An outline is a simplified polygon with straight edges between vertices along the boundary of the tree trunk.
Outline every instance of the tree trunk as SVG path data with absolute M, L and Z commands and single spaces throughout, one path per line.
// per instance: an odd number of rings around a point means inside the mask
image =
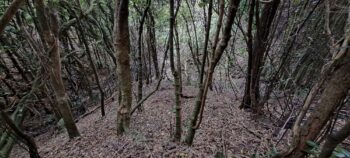
M 198 129 L 201 123 L 202 118 L 204 110 L 205 103 L 209 86 L 210 86 L 215 68 L 221 57 L 231 37 L 231 31 L 232 27 L 240 1 L 241 0 L 230 0 L 229 2 L 227 18 L 226 22 L 223 29 L 222 36 L 219 42 L 218 42 L 217 46 L 214 46 L 215 50 L 214 50 L 208 70 L 206 78 L 202 85 L 200 83 L 200 88 L 198 93 L 197 98 L 193 112 L 191 117 L 190 124 L 188 127 L 188 133 L 186 137 L 185 142 L 187 145 L 192 145 L 196 130 Z M 203 70 L 202 73 L 204 72 Z
M 156 33 L 155 28 L 155 21 L 153 15 L 151 11 L 149 11 L 148 14 L 149 15 L 148 18 L 147 29 L 149 41 L 148 39 L 148 45 L 151 55 L 155 72 L 156 79 L 159 79 L 160 76 L 158 63 L 157 50 L 157 43 L 155 33 Z
M 43 37 L 42 41 L 46 47 L 46 51 L 48 51 L 49 57 L 48 66 L 47 70 L 50 77 L 50 82 L 54 90 L 57 103 L 57 108 L 61 115 L 70 138 L 72 138 L 80 136 L 79 132 L 75 124 L 71 111 L 69 103 L 69 98 L 66 93 L 64 84 L 61 75 L 61 67 L 60 50 L 58 36 L 58 21 L 55 13 L 46 14 L 45 7 L 43 0 L 36 0 L 35 3 L 38 14 L 37 13 L 40 25 L 40 30 L 42 33 Z M 50 19 L 47 19 L 46 15 L 49 15 Z M 49 25 L 49 20 L 50 22 L 51 25 Z
M 17 11 L 21 6 L 25 0 L 14 0 L 6 10 L 0 19 L 0 34 L 1 34 L 3 30 L 4 30 L 7 25 L 15 15 Z
M 247 72 L 245 85 L 245 89 L 242 103 L 240 106 L 240 108 L 251 108 L 251 99 L 250 93 L 251 78 L 252 60 L 253 54 L 252 56 L 253 46 L 253 42 L 252 31 L 254 14 L 255 2 L 257 1 L 253 0 L 250 0 L 249 13 L 248 23 L 247 28 L 247 43 L 248 61 Z
M 169 13 L 170 11 L 169 32 L 169 46 L 170 64 L 171 70 L 174 78 L 175 102 L 175 126 L 174 141 L 176 142 L 180 142 L 181 138 L 182 129 L 181 126 L 181 104 L 180 97 L 181 99 L 180 77 L 180 73 L 175 65 L 174 50 L 174 32 L 175 20 L 176 18 L 174 12 L 174 0 L 170 0 L 170 8 Z
M 0 157 L 8 157 L 11 151 L 13 146 L 16 141 L 14 137 L 10 137 L 12 136 L 8 133 L 3 133 L 0 138 Z M 23 122 L 26 110 L 26 107 L 23 105 L 18 105 L 14 113 L 12 114 L 10 119 L 14 121 L 12 122 L 16 125 L 15 126 L 19 127 L 22 123 Z
M 20 139 L 22 139 L 22 140 L 26 146 L 28 146 L 29 151 L 30 155 L 30 158 L 40 158 L 39 154 L 38 153 L 37 147 L 33 139 L 21 131 L 18 127 L 6 113 L 1 109 L 0 110 L 0 115 L 1 117 L 13 133 Z
M 331 157 L 332 153 L 338 144 L 345 140 L 349 135 L 350 137 L 350 120 L 348 120 L 346 124 L 337 132 L 333 134 L 330 134 L 327 139 L 321 151 L 319 158 L 327 158 Z
M 118 108 L 117 119 L 117 135 L 121 135 L 129 128 L 130 120 L 130 112 L 132 100 L 132 85 L 130 67 L 130 61 L 129 57 L 130 51 L 130 44 L 129 33 L 128 18 L 129 12 L 128 8 L 129 4 L 129 0 L 119 0 L 121 1 L 116 1 L 116 5 L 114 27 L 114 34 L 115 38 L 114 43 L 115 51 L 117 52 L 116 57 L 117 55 L 117 74 L 119 78 L 121 98 L 120 104 Z
M 260 83 L 261 69 L 264 65 L 263 58 L 265 55 L 267 50 L 266 50 L 271 40 L 269 39 L 270 35 L 270 28 L 277 12 L 278 7 L 281 0 L 274 0 L 270 3 L 266 3 L 263 9 L 260 18 L 259 15 L 259 2 L 255 3 L 252 1 L 250 7 L 248 31 L 248 51 L 249 55 L 248 62 L 248 70 L 246 84 L 246 88 L 244 97 L 241 107 L 246 108 L 253 108 L 254 112 L 261 112 L 261 108 L 263 108 L 258 105 L 264 105 L 260 103 Z M 253 12 L 252 10 L 255 5 L 255 15 L 257 26 L 257 30 L 252 43 L 251 38 L 252 38 L 251 33 L 251 29 Z
M 104 92 L 102 87 L 100 83 L 100 80 L 98 75 L 97 70 L 92 58 L 91 51 L 89 47 L 89 45 L 85 36 L 85 33 L 81 25 L 81 23 L 79 19 L 78 22 L 78 29 L 80 33 L 82 41 L 84 45 L 90 65 L 91 69 L 92 67 L 93 72 L 96 82 L 98 88 L 100 93 L 101 114 L 103 118 L 105 116 L 105 112 L 104 97 Z
M 138 66 L 137 70 L 138 82 L 138 89 L 137 102 L 138 102 L 142 99 L 143 93 L 143 84 L 144 76 L 146 77 L 143 67 L 145 67 L 145 69 L 147 69 L 147 65 L 142 63 L 145 62 L 146 58 L 143 57 L 142 50 L 142 43 L 143 31 L 143 27 L 146 17 L 148 11 L 150 6 L 150 0 L 148 0 L 147 3 L 147 5 L 144 11 L 142 12 L 140 11 L 141 18 L 139 27 L 138 32 L 138 51 L 137 60 Z M 141 105 L 140 108 L 142 107 Z
M 341 102 L 345 99 L 348 92 L 350 88 L 350 51 L 348 48 L 350 44 L 350 37 L 348 33 L 350 30 L 348 27 L 347 34 L 341 46 L 337 56 L 332 60 L 329 67 L 325 66 L 324 68 L 325 70 L 324 77 L 329 78 L 324 81 L 321 78 L 321 82 L 327 83 L 321 96 L 318 104 L 307 120 L 307 122 L 300 127 L 296 123 L 293 128 L 293 142 L 291 148 L 283 154 L 287 157 L 294 158 L 303 157 L 306 155 L 303 151 L 306 146 L 305 142 L 308 140 L 314 141 L 320 133 L 323 128 L 335 110 Z M 299 115 L 305 115 L 305 112 L 304 112 Z M 309 101 L 305 103 L 309 104 Z M 333 70 L 333 73 L 330 72 Z
M 180 96 L 183 96 L 182 91 L 182 84 L 183 86 L 182 77 L 182 71 L 181 66 L 182 68 L 181 61 L 180 44 L 178 32 L 177 28 L 177 24 L 175 24 L 175 29 L 174 27 L 175 35 L 174 33 L 175 37 L 176 53 L 176 69 L 178 70 L 176 70 L 178 74 L 178 83 L 179 81 L 178 85 L 179 91 Z

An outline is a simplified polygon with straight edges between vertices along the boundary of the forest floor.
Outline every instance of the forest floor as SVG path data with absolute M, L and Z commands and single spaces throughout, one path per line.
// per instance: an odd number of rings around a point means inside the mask
M 265 153 L 271 149 L 270 144 L 272 140 L 269 139 L 275 129 L 267 120 L 259 118 L 257 122 L 251 113 L 238 109 L 241 100 L 234 97 L 232 93 L 218 93 L 209 91 L 203 119 L 202 123 L 196 134 L 193 146 L 190 147 L 172 142 L 170 134 L 173 128 L 174 120 L 173 106 L 174 104 L 173 98 L 174 94 L 173 87 L 168 83 L 163 84 L 159 91 L 148 99 L 143 105 L 144 109 L 142 112 L 136 111 L 132 117 L 130 130 L 124 136 L 118 137 L 116 134 L 116 125 L 117 103 L 116 101 L 106 105 L 106 117 L 101 117 L 99 109 L 88 115 L 77 122 L 81 137 L 69 141 L 67 134 L 63 131 L 50 132 L 37 136 L 35 139 L 39 148 L 39 152 L 42 158 L 93 158 L 132 157 L 214 157 L 218 152 L 223 153 L 227 157 L 250 157 L 257 153 Z M 182 98 L 183 128 L 183 138 L 186 134 L 186 127 L 194 105 L 195 98 Z M 11 154 L 11 158 L 29 157 L 28 152 L 16 145 Z M 195 96 L 198 90 L 191 86 L 184 86 L 183 93 L 188 96 Z M 145 89 L 154 89 L 151 86 Z

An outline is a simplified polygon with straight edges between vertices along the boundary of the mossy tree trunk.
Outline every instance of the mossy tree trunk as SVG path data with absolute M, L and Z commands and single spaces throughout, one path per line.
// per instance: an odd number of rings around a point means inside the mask
M 120 92 L 121 93 L 120 97 L 120 104 L 118 108 L 117 119 L 117 135 L 121 135 L 129 128 L 130 120 L 130 112 L 132 101 L 132 85 L 130 67 L 130 61 L 129 57 L 130 51 L 130 44 L 129 33 L 128 18 L 129 12 L 128 8 L 129 4 L 129 0 L 120 0 L 116 2 L 114 32 L 114 47 L 116 52 L 117 60 L 117 74 L 119 78 Z
M 169 10 L 170 14 L 169 29 L 169 47 L 170 65 L 171 69 L 174 79 L 174 83 L 175 103 L 175 131 L 173 137 L 174 141 L 176 142 L 180 142 L 181 138 L 182 129 L 181 112 L 181 99 L 180 101 L 181 95 L 181 84 L 180 86 L 181 80 L 180 81 L 181 74 L 180 76 L 181 71 L 179 71 L 178 67 L 175 66 L 174 47 L 174 29 L 176 16 L 174 12 L 175 7 L 174 6 L 174 0 L 170 0 L 170 6 Z M 176 10 L 178 9 L 180 4 L 178 2 L 177 6 L 178 5 Z M 178 55 L 179 57 L 179 52 Z M 181 63 L 176 63 L 179 64 Z
M 50 77 L 50 84 L 52 85 L 57 103 L 56 105 L 63 120 L 68 133 L 69 137 L 72 138 L 80 136 L 80 134 L 75 124 L 74 119 L 71 112 L 69 101 L 62 78 L 61 73 L 61 68 L 60 47 L 58 35 L 59 31 L 58 27 L 59 25 L 56 13 L 51 10 L 48 14 L 46 11 L 44 1 L 42 0 L 35 1 L 35 5 L 37 12 L 39 24 L 40 26 L 39 31 L 42 35 L 42 41 L 48 54 L 49 58 L 48 57 L 46 72 L 47 70 Z

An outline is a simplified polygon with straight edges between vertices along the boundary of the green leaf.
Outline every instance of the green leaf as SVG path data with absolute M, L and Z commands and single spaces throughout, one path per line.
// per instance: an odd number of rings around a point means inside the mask
M 318 148 L 318 144 L 317 144 L 314 142 L 309 140 L 305 142 L 307 143 L 306 144 L 311 147 Z
M 174 106 L 172 109 L 171 107 L 171 112 L 174 113 L 176 112 L 176 110 Z
M 275 145 L 273 145 L 272 152 L 273 155 L 276 155 L 278 152 Z
M 65 127 L 65 124 L 63 119 L 62 118 L 57 122 L 57 126 L 62 129 L 66 128 Z
M 312 148 L 308 148 L 304 150 L 305 152 L 309 154 L 313 154 L 314 152 L 313 153 Z
M 344 151 L 342 153 L 346 155 L 347 158 L 350 158 L 350 152 L 344 149 Z
M 346 155 L 340 152 L 334 151 L 333 154 L 334 155 L 339 158 L 345 158 L 346 156 Z
M 338 148 L 337 146 L 336 151 L 337 151 L 343 154 L 347 157 L 350 158 L 350 152 L 343 148 L 338 147 L 340 148 Z
M 201 8 L 205 7 L 207 3 L 205 2 L 201 2 L 197 5 Z

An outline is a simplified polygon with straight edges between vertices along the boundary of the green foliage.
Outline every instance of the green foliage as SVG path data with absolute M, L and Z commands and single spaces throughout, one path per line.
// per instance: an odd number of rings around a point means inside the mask
M 309 157 L 318 157 L 321 151 L 321 150 L 320 146 L 316 143 L 312 141 L 306 141 L 307 147 L 304 151 L 305 152 L 309 154 Z M 336 147 L 332 154 L 331 158 L 350 158 L 350 152 L 345 149 L 338 146 L 339 147 Z M 252 156 L 255 158 L 259 157 L 259 156 L 263 155 L 263 157 L 268 157 L 270 158 L 275 156 L 279 153 L 278 152 L 275 146 L 273 145 L 271 149 L 266 154 L 260 153 L 256 153 Z
M 59 6 L 59 0 L 51 0 L 46 2 L 49 4 L 45 4 L 51 6 L 52 7 Z
M 209 3 L 205 1 L 203 1 L 199 3 L 198 6 L 202 8 L 203 8 Z
M 61 118 L 57 123 L 57 127 L 59 127 L 59 129 L 65 129 L 65 124 L 63 119 Z
M 170 111 L 173 113 L 176 113 L 176 108 L 174 107 L 172 107 Z
M 315 142 L 311 141 L 306 141 L 306 143 L 308 146 L 307 150 L 306 148 L 305 151 L 305 152 L 311 155 L 315 155 L 314 156 L 318 155 L 320 150 L 319 147 Z
M 308 141 L 306 143 L 308 146 L 308 148 L 304 151 L 312 156 L 316 157 L 320 154 L 321 150 L 320 152 L 320 146 L 314 142 L 312 141 Z M 331 158 L 350 158 L 350 152 L 346 150 L 345 149 L 340 147 L 336 147 L 332 154 Z

